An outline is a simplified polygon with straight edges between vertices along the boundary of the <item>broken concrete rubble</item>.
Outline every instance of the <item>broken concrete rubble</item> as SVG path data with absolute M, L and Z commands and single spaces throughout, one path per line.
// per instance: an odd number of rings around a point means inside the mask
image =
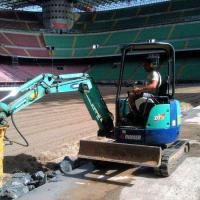
M 66 174 L 71 171 L 72 171 L 72 170 L 74 167 L 74 161 L 73 161 L 68 157 L 67 156 L 62 160 L 64 161 L 60 162 L 59 166 L 61 171 L 65 174 Z
M 0 195 L 1 198 L 5 197 L 9 199 L 16 199 L 21 196 L 29 192 L 30 189 L 34 189 L 35 188 L 31 186 L 31 183 L 33 180 L 30 174 L 24 173 L 15 173 L 12 178 L 12 179 L 5 183 L 3 187 L 1 188 Z
M 48 181 L 48 177 L 50 179 L 55 177 L 56 175 L 56 173 L 52 173 L 51 176 L 48 176 L 48 174 L 43 172 L 44 171 L 39 171 L 32 175 L 31 175 L 27 173 L 15 173 L 11 179 L 5 183 L 1 189 L 0 190 L 0 199 L 16 199 L 22 196 L 32 190 L 44 184 Z
M 76 160 L 72 160 L 68 157 L 65 157 L 62 162 L 60 162 L 58 166 L 59 170 L 42 172 L 44 171 L 38 171 L 32 175 L 28 173 L 15 173 L 11 179 L 5 183 L 1 189 L 0 190 L 0 199 L 4 199 L 9 200 L 16 199 L 22 196 L 32 190 L 40 186 L 45 184 L 47 182 L 55 182 L 60 180 L 56 177 L 62 173 L 66 174 L 74 169 L 77 164 Z

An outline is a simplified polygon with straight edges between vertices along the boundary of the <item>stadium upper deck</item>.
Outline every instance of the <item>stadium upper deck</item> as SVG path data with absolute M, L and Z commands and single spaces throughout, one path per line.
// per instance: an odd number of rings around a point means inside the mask
M 145 41 L 153 38 L 164 41 L 171 42 L 177 51 L 196 50 L 200 48 L 200 7 L 198 6 L 200 2 L 196 0 L 184 0 L 180 1 L 173 1 L 116 10 L 100 12 L 86 13 L 81 13 L 79 20 L 75 25 L 74 30 L 78 30 L 79 27 L 79 33 L 68 33 L 58 34 L 45 32 L 40 21 L 41 17 L 39 13 L 35 13 L 16 11 L 4 11 L 0 12 L 0 55 L 13 56 L 35 58 L 51 58 L 51 57 L 64 59 L 83 58 L 88 58 L 110 56 L 115 56 L 120 54 L 119 44 L 124 44 L 124 43 Z M 82 22 L 83 28 L 79 26 Z M 51 51 L 48 49 L 54 49 Z
M 65 59 L 81 60 L 90 58 L 95 59 L 107 57 L 111 58 L 120 56 L 120 44 L 145 41 L 153 38 L 162 41 L 166 41 L 173 44 L 177 52 L 191 52 L 200 50 L 200 2 L 196 0 L 187 0 L 177 1 L 178 0 L 151 5 L 148 5 L 101 12 L 80 13 L 75 15 L 77 21 L 74 26 L 74 30 L 69 33 L 61 32 L 61 34 L 46 31 L 41 22 L 41 15 L 38 13 L 34 13 L 18 11 L 8 11 L 0 12 L 0 55 L 8 57 L 16 57 L 32 59 L 48 59 L 50 66 L 53 59 Z M 195 57 L 189 57 L 184 54 L 184 57 L 179 59 L 177 67 L 177 76 L 179 80 L 200 80 L 199 67 L 200 60 Z M 109 63 L 92 65 L 89 71 L 96 80 L 114 80 L 118 72 L 116 68 L 113 68 L 113 62 L 107 62 Z M 130 68 L 130 74 L 134 71 L 137 75 L 137 68 Z M 193 77 L 189 72 L 191 69 L 195 72 Z M 105 74 L 105 68 L 109 75 L 106 79 Z M 6 69 L 6 66 L 1 65 L 0 68 Z M 18 71 L 26 68 L 18 67 Z M 44 68 L 48 71 L 51 68 Z M 139 66 L 137 63 L 135 66 Z M 127 76 L 127 79 L 131 78 Z
M 114 30 L 119 30 L 152 26 L 173 23 L 179 23 L 187 21 L 194 21 L 200 19 L 200 3 L 195 0 L 184 0 L 180 1 L 170 1 L 154 4 L 133 7 L 109 11 L 88 13 L 82 13 L 77 21 L 74 25 L 74 30 L 81 32 L 96 32 Z

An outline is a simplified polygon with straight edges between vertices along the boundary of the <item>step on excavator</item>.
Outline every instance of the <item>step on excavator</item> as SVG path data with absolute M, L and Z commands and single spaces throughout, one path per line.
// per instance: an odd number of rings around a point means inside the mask
M 80 141 L 80 146 L 78 156 L 81 159 L 104 162 L 122 163 L 123 164 L 152 167 L 157 175 L 166 177 L 170 175 L 177 167 L 183 159 L 185 154 L 189 151 L 189 141 L 179 139 L 181 124 L 181 117 L 180 102 L 174 98 L 175 90 L 175 51 L 172 45 L 168 43 L 152 41 L 154 42 L 134 43 L 121 46 L 121 53 L 122 51 L 119 79 L 117 85 L 115 119 L 114 123 L 113 115 L 108 109 L 97 86 L 91 77 L 87 73 L 63 74 L 56 76 L 52 74 L 42 74 L 36 77 L 22 85 L 2 99 L 0 105 L 0 124 L 2 128 L 8 125 L 6 120 L 10 115 L 14 123 L 13 115 L 17 112 L 42 98 L 46 95 L 55 93 L 72 92 L 79 91 L 82 98 L 93 120 L 97 122 L 99 129 L 97 133 L 98 139 L 93 138 Z M 141 120 L 135 120 L 131 112 L 127 96 L 121 91 L 124 86 L 124 79 L 125 61 L 129 55 L 139 55 L 147 55 L 149 54 L 164 55 L 168 65 L 167 78 L 161 86 L 162 91 L 155 95 L 153 103 L 147 99 L 143 104 L 141 114 L 137 117 Z M 134 83 L 128 85 L 132 87 Z M 10 103 L 5 103 L 9 99 Z

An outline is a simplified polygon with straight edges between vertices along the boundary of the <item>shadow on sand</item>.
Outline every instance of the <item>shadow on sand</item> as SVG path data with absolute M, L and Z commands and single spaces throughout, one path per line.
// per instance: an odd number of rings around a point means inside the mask
M 18 154 L 20 155 L 12 156 L 5 156 L 4 159 L 4 173 L 9 173 L 22 172 L 33 173 L 39 170 L 44 170 L 45 168 L 41 163 L 37 161 L 36 157 L 30 156 L 32 155 L 22 154 Z

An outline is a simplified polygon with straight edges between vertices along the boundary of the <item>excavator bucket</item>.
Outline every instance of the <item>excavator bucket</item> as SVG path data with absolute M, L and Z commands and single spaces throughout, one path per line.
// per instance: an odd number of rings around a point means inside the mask
M 161 159 L 162 151 L 160 147 L 150 146 L 141 145 L 129 144 L 118 143 L 107 141 L 83 140 L 81 140 L 80 143 L 79 153 L 78 157 L 80 158 L 92 160 L 106 161 L 110 162 L 126 164 L 153 167 L 157 167 L 161 164 Z

